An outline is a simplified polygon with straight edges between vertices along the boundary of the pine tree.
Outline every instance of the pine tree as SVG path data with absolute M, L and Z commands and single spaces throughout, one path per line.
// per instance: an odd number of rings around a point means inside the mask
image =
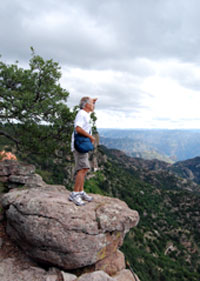
M 35 54 L 34 49 L 31 48 L 32 53 L 28 69 L 19 67 L 18 62 L 10 65 L 0 61 L 0 136 L 16 147 L 18 151 L 29 153 L 46 155 L 61 150 L 69 150 L 71 134 L 73 129 L 74 112 L 71 112 L 66 104 L 69 93 L 61 87 L 59 80 L 61 77 L 61 73 L 59 64 L 51 59 L 45 60 L 40 56 Z

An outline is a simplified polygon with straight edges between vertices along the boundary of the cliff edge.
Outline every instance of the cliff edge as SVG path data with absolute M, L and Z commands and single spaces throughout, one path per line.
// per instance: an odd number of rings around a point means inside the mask
M 57 281 L 60 280 L 102 280 L 122 280 L 137 280 L 137 276 L 125 269 L 124 255 L 118 249 L 123 243 L 124 238 L 129 229 L 137 225 L 139 218 L 138 212 L 129 208 L 126 203 L 118 199 L 94 194 L 94 201 L 87 204 L 81 207 L 75 206 L 72 202 L 68 201 L 69 191 L 63 186 L 48 185 L 41 180 L 35 173 L 33 166 L 24 165 L 15 161 L 6 161 L 0 163 L 0 181 L 11 188 L 9 192 L 3 195 L 1 200 L 5 213 L 5 217 L 6 231 L 8 235 L 31 262 L 35 262 L 37 266 L 37 273 L 41 271 L 43 275 L 40 279 L 28 279 L 33 280 Z M 0 273 L 1 280 L 5 281 L 9 280 L 11 271 L 5 272 L 9 268 L 8 264 L 13 262 L 12 258 L 6 261 L 0 257 L 0 269 L 5 268 Z M 44 268 L 53 268 L 55 273 L 44 272 Z M 17 185 L 21 185 L 21 188 L 13 188 Z M 22 281 L 26 277 L 20 277 Z M 41 267 L 38 268 L 39 263 Z

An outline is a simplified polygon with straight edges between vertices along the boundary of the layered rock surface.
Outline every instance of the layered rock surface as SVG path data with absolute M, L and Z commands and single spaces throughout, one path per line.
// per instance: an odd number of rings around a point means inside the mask
M 0 162 L 0 182 L 1 182 L 5 183 L 8 188 L 10 189 L 22 186 L 30 187 L 42 187 L 46 186 L 46 184 L 42 179 L 40 175 L 36 174 L 35 173 L 35 166 L 33 165 L 21 163 L 17 162 L 19 161 L 11 160 L 7 160 Z

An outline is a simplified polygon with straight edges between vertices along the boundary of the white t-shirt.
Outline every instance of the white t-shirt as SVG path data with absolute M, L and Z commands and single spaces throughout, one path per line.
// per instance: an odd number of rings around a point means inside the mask
M 89 112 L 88 114 L 85 110 L 81 109 L 77 114 L 74 122 L 74 127 L 75 129 L 78 125 L 80 127 L 88 133 L 91 134 L 91 130 L 90 117 Z M 72 135 L 71 146 L 71 150 L 74 151 L 74 131 Z

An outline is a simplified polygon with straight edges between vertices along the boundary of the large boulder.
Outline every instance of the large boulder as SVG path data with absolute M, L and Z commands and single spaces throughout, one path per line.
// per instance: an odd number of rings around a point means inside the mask
M 65 187 L 59 186 L 50 186 L 46 185 L 46 187 L 40 188 L 34 188 L 21 190 L 15 189 L 3 196 L 2 201 L 3 206 L 6 210 L 7 224 L 7 232 L 12 239 L 24 250 L 26 254 L 35 260 L 50 265 L 56 265 L 65 269 L 74 269 L 94 264 L 115 252 L 122 245 L 124 237 L 130 228 L 137 225 L 139 218 L 137 211 L 131 210 L 125 203 L 118 199 L 98 195 L 94 195 L 94 201 L 83 206 L 78 207 L 68 200 L 69 192 Z

